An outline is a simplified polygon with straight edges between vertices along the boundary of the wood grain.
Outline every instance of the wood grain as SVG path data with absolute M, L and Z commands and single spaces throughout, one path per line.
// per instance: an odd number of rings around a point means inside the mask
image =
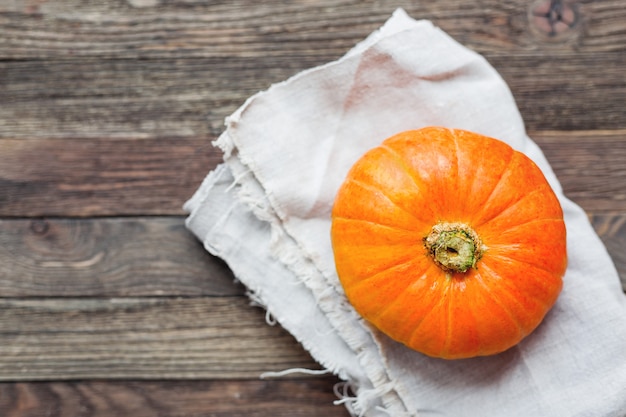
M 333 377 L 278 380 L 264 380 L 138 381 L 103 381 L 32 383 L 0 383 L 0 415 L 7 417 L 151 417 L 159 416 L 176 417 L 216 417 L 235 416 L 258 417 L 266 416 L 303 417 L 348 417 L 345 407 L 333 405 L 333 401 L 338 399 L 333 393 L 333 386 L 340 382 Z
M 257 378 L 264 372 L 298 368 L 319 369 L 319 367 L 283 327 L 266 325 L 264 310 L 251 306 L 246 297 L 229 297 L 175 298 L 134 298 L 0 299 L 0 381 L 36 380 L 105 379 L 206 379 Z
M 64 140 L 52 139 L 42 140 L 0 139 L 0 206 L 0 217 L 143 215 L 179 215 L 184 213 L 182 206 L 200 184 L 205 175 L 221 161 L 221 157 L 207 138 L 184 139 L 178 138 L 139 140 L 110 139 L 86 140 L 69 139 Z
M 184 218 L 135 217 L 131 218 L 70 219 L 22 219 L 0 220 L 0 294 L 4 297 L 148 297 L 162 296 L 211 297 L 238 296 L 245 294 L 243 286 L 234 282 L 234 276 L 221 260 L 205 252 L 194 236 L 184 228 Z M 593 225 L 612 256 L 626 291 L 626 257 L 623 249 L 626 245 L 626 214 L 593 214 L 592 220 Z
M 349 0 L 304 0 L 295 2 L 271 1 L 258 2 L 237 0 L 230 2 L 174 1 L 164 3 L 148 0 L 108 1 L 93 3 L 70 0 L 43 3 L 36 0 L 4 3 L 0 7 L 0 56 L 13 59 L 72 58 L 89 56 L 127 58 L 233 56 L 293 56 L 296 51 L 325 58 L 339 55 L 384 22 L 397 7 L 404 7 L 409 14 L 416 18 L 431 20 L 465 44 L 483 50 L 505 50 L 512 53 L 540 48 L 559 49 L 565 48 L 592 52 L 623 51 L 626 44 L 623 22 L 626 13 L 620 0 L 577 1 L 580 23 L 576 26 L 577 34 L 569 43 L 555 47 L 530 29 L 528 15 L 532 2 L 519 0 L 504 2 L 489 0 L 476 4 L 458 0 L 430 2 L 396 1 L 391 4 L 372 0 L 357 2 Z
M 0 98 L 5 105 L 0 109 L 0 137 L 21 138 L 45 137 L 50 138 L 152 138 L 156 137 L 193 138 L 215 135 L 221 130 L 224 118 L 242 104 L 247 97 L 300 70 L 304 63 L 297 61 L 277 63 L 269 59 L 261 60 L 241 58 L 215 59 L 181 59 L 156 60 L 102 60 L 98 59 L 43 61 L 14 61 L 0 62 Z
M 0 139 L 0 213 L 0 217 L 85 216 L 173 215 L 184 214 L 182 206 L 199 185 L 203 177 L 221 161 L 221 156 L 208 139 L 192 139 L 110 140 L 50 139 Z M 626 130 L 612 131 L 556 132 L 532 132 L 533 136 L 545 152 L 563 186 L 565 193 L 587 210 L 595 212 L 626 211 L 626 167 L 623 162 L 626 155 Z
M 626 66 L 626 53 L 599 54 L 574 52 L 570 54 L 551 53 L 547 54 L 485 54 L 487 59 L 507 83 L 513 94 L 527 129 L 532 131 L 547 130 L 598 130 L 625 129 L 626 111 L 623 105 L 613 108 L 618 102 L 623 103 L 626 92 L 626 80 L 623 70 Z
M 504 77 L 518 101 L 527 127 L 532 130 L 567 129 L 623 129 L 626 116 L 622 100 L 626 92 L 623 69 L 626 65 L 626 35 L 622 23 L 626 13 L 619 0 L 577 2 L 580 15 L 579 36 L 568 42 L 548 42 L 533 35 L 527 18 L 529 2 L 519 0 L 505 3 L 491 0 L 477 5 L 457 0 L 430 2 L 400 2 L 392 7 L 373 1 L 354 3 L 350 1 L 251 2 L 237 1 L 228 4 L 195 2 L 161 2 L 148 0 L 109 1 L 93 4 L 69 0 L 43 3 L 32 1 L 0 4 L 0 103 L 0 137 L 14 138 L 55 137 L 103 138 L 200 137 L 219 133 L 224 119 L 253 94 L 306 69 L 338 58 L 386 20 L 395 7 L 404 6 L 413 17 L 431 19 L 463 44 L 484 55 Z
M 573 131 L 531 132 L 530 136 L 534 138 L 546 156 L 563 187 L 565 195 L 589 212 L 597 213 L 604 212 L 626 212 L 626 154 L 626 130 L 619 131 Z
M 255 58 L 244 57 L 146 60 L 100 60 L 96 59 L 49 61 L 0 61 L 0 103 L 0 137 L 17 139 L 52 138 L 192 138 L 215 136 L 222 130 L 224 118 L 232 113 L 251 95 L 308 68 L 327 61 L 301 54 L 284 58 L 263 57 Z M 626 53 L 587 53 L 549 54 L 527 52 L 523 54 L 493 53 L 484 55 L 507 82 L 518 102 L 527 127 L 531 130 L 586 129 L 594 125 L 605 129 L 625 129 L 626 110 L 622 104 L 626 89 L 623 70 L 626 65 Z M 586 108 L 579 107 L 581 102 L 587 103 Z
M 134 217 L 129 218 L 73 219 L 22 219 L 0 220 L 0 293 L 2 297 L 97 297 L 180 296 L 223 296 L 240 295 L 244 293 L 243 286 L 234 282 L 234 277 L 223 261 L 208 254 L 197 239 L 185 227 L 183 218 Z
M 622 287 L 626 293 L 626 214 L 619 215 L 594 215 L 590 216 L 594 228 L 601 238 L 609 253 L 614 263 L 620 277 Z

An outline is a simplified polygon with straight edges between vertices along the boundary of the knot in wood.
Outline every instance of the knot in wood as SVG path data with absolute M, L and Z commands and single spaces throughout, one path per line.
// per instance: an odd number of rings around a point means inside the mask
M 580 18 L 576 5 L 567 1 L 559 0 L 538 0 L 531 5 L 529 12 L 529 18 L 531 27 L 533 31 L 551 40 L 563 40 L 571 38 L 571 36 L 577 33 L 580 26 L 579 22 Z

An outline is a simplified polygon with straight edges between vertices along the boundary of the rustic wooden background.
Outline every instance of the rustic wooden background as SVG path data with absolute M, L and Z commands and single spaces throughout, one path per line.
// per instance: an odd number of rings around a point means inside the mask
M 226 265 L 206 253 L 185 227 L 182 205 L 222 156 L 209 144 L 221 132 L 223 119 L 249 96 L 304 69 L 336 59 L 388 18 L 396 7 L 404 7 L 413 17 L 430 19 L 456 39 L 484 55 L 509 83 L 532 137 L 540 144 L 570 197 L 586 210 L 626 283 L 626 5 L 623 0 L 592 0 L 552 4 L 554 13 L 531 17 L 531 1 L 515 0 L 364 1 L 334 0 L 253 1 L 153 0 L 0 0 L 0 381 L 0 415 L 24 417 L 215 416 L 347 416 L 345 408 L 333 405 L 334 376 L 286 377 L 261 381 L 259 373 L 295 367 L 318 368 L 308 355 L 283 329 L 266 325 L 263 310 L 251 306 Z

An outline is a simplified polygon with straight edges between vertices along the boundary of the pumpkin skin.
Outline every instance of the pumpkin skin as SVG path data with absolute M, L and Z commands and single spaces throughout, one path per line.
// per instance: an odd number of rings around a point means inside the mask
M 558 297 L 566 267 L 566 230 L 559 201 L 539 168 L 527 157 L 503 142 L 471 132 L 437 127 L 431 127 L 397 134 L 368 152 L 354 164 L 337 193 L 332 212 L 331 238 L 338 277 L 351 304 L 364 319 L 393 339 L 429 356 L 454 359 L 497 354 L 517 344 L 539 325 Z M 459 264 L 454 262 L 461 254 L 464 260 Z

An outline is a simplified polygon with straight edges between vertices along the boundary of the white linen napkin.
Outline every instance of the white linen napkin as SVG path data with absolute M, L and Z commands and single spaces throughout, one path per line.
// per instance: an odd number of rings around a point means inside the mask
M 526 134 L 522 120 L 507 85 L 485 59 L 459 44 L 428 21 L 415 21 L 399 8 L 386 24 L 338 60 L 301 73 L 248 99 L 226 122 L 226 130 L 215 143 L 224 151 L 224 162 L 208 175 L 194 196 L 186 203 L 187 225 L 211 253 L 225 260 L 238 278 L 275 319 L 295 337 L 323 367 L 346 381 L 353 390 L 340 400 L 354 416 L 479 416 L 538 417 L 579 416 L 624 417 L 626 413 L 626 300 L 612 261 L 580 208 L 564 197 L 560 185 L 541 151 Z M 562 203 L 567 227 L 569 265 L 559 299 L 540 327 L 518 345 L 496 356 L 451 361 L 427 357 L 387 338 L 365 323 L 347 302 L 336 275 L 330 240 L 330 210 L 337 190 L 351 165 L 366 151 L 397 132 L 432 125 L 466 129 L 501 139 L 533 159 L 545 174 Z

